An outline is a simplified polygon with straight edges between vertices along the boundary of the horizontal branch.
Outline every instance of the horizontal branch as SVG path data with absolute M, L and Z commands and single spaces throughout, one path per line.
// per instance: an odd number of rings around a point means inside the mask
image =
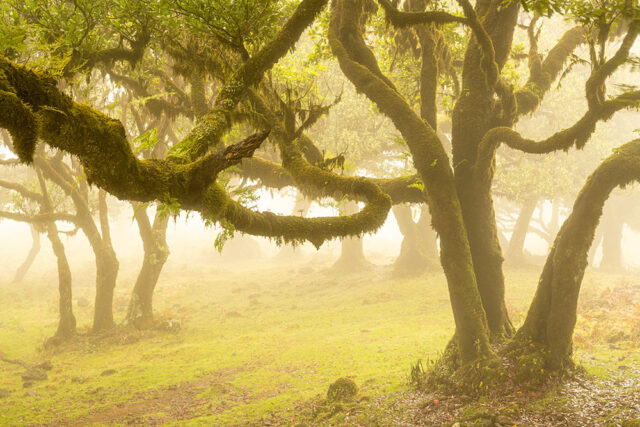
M 55 221 L 62 221 L 74 224 L 76 223 L 76 219 L 75 215 L 64 213 L 47 213 L 32 215 L 30 215 L 19 213 L 3 211 L 0 211 L 0 218 L 2 218 L 20 222 L 33 223 L 45 223 Z
M 378 0 L 378 2 L 385 11 L 387 20 L 394 26 L 398 28 L 402 28 L 415 25 L 427 24 L 431 23 L 435 24 L 460 23 L 468 24 L 466 17 L 458 16 L 442 11 L 428 11 L 420 12 L 400 11 L 388 0 Z
M 0 180 L 0 187 L 6 188 L 6 189 L 14 191 L 18 193 L 24 197 L 29 199 L 38 203 L 43 203 L 43 196 L 39 193 L 36 192 L 29 189 L 25 186 L 21 184 L 4 180 Z

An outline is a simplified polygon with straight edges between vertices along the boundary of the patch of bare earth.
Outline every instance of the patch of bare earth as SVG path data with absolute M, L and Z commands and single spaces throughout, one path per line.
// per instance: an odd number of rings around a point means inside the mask
M 205 377 L 195 380 L 135 394 L 130 400 L 94 410 L 86 416 L 76 419 L 63 422 L 56 422 L 55 425 L 127 424 L 134 425 L 162 425 L 169 421 L 175 421 L 186 420 L 194 417 L 197 410 L 209 404 L 210 399 L 205 397 L 199 397 L 202 393 L 213 390 L 230 396 L 233 401 L 233 397 L 242 396 L 242 392 L 233 391 L 230 382 L 241 369 L 229 369 L 215 372 Z

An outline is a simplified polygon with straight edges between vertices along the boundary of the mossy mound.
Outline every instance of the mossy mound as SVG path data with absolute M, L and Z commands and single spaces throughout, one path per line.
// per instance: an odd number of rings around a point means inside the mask
M 327 402 L 337 402 L 348 401 L 352 400 L 357 396 L 358 392 L 358 388 L 356 384 L 352 379 L 345 377 L 341 377 L 331 384 L 328 389 L 327 394 Z

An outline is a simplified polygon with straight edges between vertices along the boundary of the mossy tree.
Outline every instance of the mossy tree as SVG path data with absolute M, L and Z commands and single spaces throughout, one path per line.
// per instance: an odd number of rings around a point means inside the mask
M 131 150 L 122 123 L 64 95 L 50 76 L 0 57 L 0 125 L 10 131 L 20 159 L 30 163 L 37 140 L 75 156 L 83 164 L 89 182 L 120 198 L 137 202 L 169 201 L 173 207 L 200 212 L 206 221 L 219 221 L 236 230 L 286 242 L 307 240 L 318 246 L 330 238 L 354 236 L 376 230 L 386 218 L 392 204 L 404 202 L 418 190 L 419 198 L 411 201 L 428 203 L 433 227 L 440 237 L 440 260 L 446 276 L 456 328 L 452 359 L 464 372 L 473 367 L 495 365 L 498 359 L 493 343 L 511 339 L 510 352 L 540 350 L 549 367 L 560 370 L 569 365 L 577 299 L 588 252 L 605 201 L 612 189 L 638 179 L 640 140 L 622 146 L 592 174 L 580 194 L 549 255 L 537 293 L 524 326 L 516 333 L 506 311 L 502 260 L 492 196 L 496 150 L 500 144 L 532 154 L 583 148 L 599 122 L 610 118 L 618 111 L 638 106 L 640 94 L 635 87 L 607 99 L 607 79 L 628 61 L 630 50 L 640 31 L 640 17 L 636 1 L 598 3 L 575 1 L 555 11 L 578 20 L 544 57 L 538 51 L 537 17 L 527 26 L 529 79 L 522 87 L 513 87 L 502 73 L 513 52 L 513 41 L 523 3 L 498 0 L 458 1 L 459 9 L 425 10 L 428 4 L 417 2 L 401 12 L 390 1 L 379 0 L 380 10 L 395 31 L 413 30 L 420 42 L 419 105 L 408 102 L 400 87 L 381 69 L 366 31 L 378 5 L 369 0 L 333 0 L 322 21 L 328 23 L 325 39 L 345 76 L 392 122 L 406 144 L 418 176 L 380 179 L 341 175 L 310 159 L 314 144 L 306 134 L 306 121 L 296 121 L 265 88 L 265 74 L 295 46 L 300 37 L 325 9 L 328 0 L 269 3 L 264 26 L 255 31 L 219 17 L 219 7 L 234 8 L 234 2 L 209 5 L 196 1 L 159 2 L 156 10 L 137 9 L 124 37 L 129 46 L 79 53 L 65 64 L 78 68 L 101 63 L 124 62 L 134 66 L 147 50 L 164 51 L 183 70 L 186 64 L 198 64 L 201 75 L 220 81 L 213 103 L 163 159 L 138 159 Z M 243 163 L 293 181 L 300 191 L 318 197 L 346 198 L 366 203 L 361 212 L 339 217 L 304 218 L 253 211 L 232 198 L 217 180 L 222 171 L 252 156 L 268 136 L 279 150 L 280 164 L 257 158 Z M 590 57 L 591 73 L 585 83 L 586 113 L 573 125 L 541 141 L 530 140 L 514 130 L 514 125 L 525 115 L 534 113 L 574 50 L 586 44 Z M 437 90 L 445 81 L 452 82 L 451 155 L 438 132 Z M 237 123 L 245 121 L 262 130 L 237 144 L 221 147 Z M 451 38 L 462 44 L 458 64 L 451 56 Z M 537 11 L 551 11 L 542 0 L 524 5 Z M 215 40 L 205 39 L 206 28 Z M 616 43 L 613 54 L 607 46 Z

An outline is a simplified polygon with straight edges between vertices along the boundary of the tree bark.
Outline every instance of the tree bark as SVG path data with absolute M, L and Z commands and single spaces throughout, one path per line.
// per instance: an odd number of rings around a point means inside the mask
M 70 268 L 63 244 L 58 234 L 58 229 L 54 222 L 47 223 L 47 236 L 51 243 L 53 251 L 56 257 L 58 270 L 59 292 L 59 321 L 56 333 L 54 339 L 59 340 L 65 340 L 76 334 L 76 320 L 73 313 L 72 296 L 72 280 Z
M 440 258 L 446 276 L 456 328 L 456 341 L 460 363 L 465 364 L 486 357 L 494 357 L 490 347 L 487 321 L 478 289 L 468 238 L 455 185 L 453 171 L 448 157 L 435 131 L 417 114 L 380 70 L 375 57 L 364 41 L 362 34 L 362 22 L 363 2 L 334 1 L 332 5 L 329 40 L 333 52 L 336 57 L 345 76 L 389 117 L 405 139 L 413 158 L 415 166 L 424 184 L 424 191 L 429 207 L 434 227 L 440 237 Z
M 13 279 L 12 282 L 13 283 L 21 282 L 24 278 L 32 265 L 41 248 L 40 233 L 34 225 L 30 223 L 30 227 L 32 238 L 32 245 L 24 262 L 20 266 L 17 270 Z
M 127 312 L 126 323 L 131 324 L 141 329 L 150 328 L 153 324 L 153 294 L 163 267 L 167 260 L 170 253 L 166 240 L 166 231 L 169 221 L 169 217 L 162 217 L 157 211 L 152 225 L 147 214 L 146 208 L 141 208 L 136 212 L 135 217 L 143 243 L 144 253 L 143 263 L 135 284 Z
M 115 327 L 115 323 L 113 315 L 113 300 L 119 266 L 119 263 L 111 243 L 106 195 L 104 190 L 99 190 L 99 218 L 101 227 L 101 231 L 92 244 L 96 258 L 96 288 L 94 318 L 92 331 L 96 333 Z M 88 220 L 93 224 L 93 219 L 89 216 Z
M 452 148 L 456 187 L 462 210 L 463 218 L 469 242 L 477 284 L 488 323 L 492 339 L 500 339 L 513 333 L 513 327 L 506 312 L 504 276 L 502 268 L 503 258 L 499 241 L 491 190 L 491 181 L 483 185 L 473 167 L 478 156 L 478 149 L 482 136 L 496 123 L 498 111 L 493 95 L 495 89 L 490 87 L 486 74 L 481 71 L 485 53 L 475 35 L 467 48 L 465 55 L 462 80 L 463 84 L 462 93 L 454 108 L 452 118 Z M 483 23 L 495 49 L 495 59 L 498 70 L 502 68 L 510 51 L 519 8 L 515 2 L 499 10 L 493 7 L 478 14 L 487 13 L 483 18 Z M 493 169 L 496 159 L 487 166 Z M 493 171 L 480 171 L 481 175 Z
M 524 202 L 522 206 L 511 236 L 506 257 L 507 262 L 512 265 L 521 265 L 525 262 L 524 249 L 525 242 L 531 220 L 537 205 L 538 201 L 537 199 L 529 199 Z
M 57 331 L 54 337 L 55 340 L 64 340 L 69 338 L 75 334 L 76 330 L 76 320 L 73 314 L 72 303 L 72 284 L 71 273 L 64 247 L 59 237 L 58 230 L 54 221 L 46 223 L 47 231 L 47 235 L 51 243 L 57 261 L 59 285 L 59 322 Z M 36 167 L 36 172 L 42 194 L 42 210 L 47 213 L 53 212 L 53 204 L 49 194 L 44 176 L 41 170 Z

